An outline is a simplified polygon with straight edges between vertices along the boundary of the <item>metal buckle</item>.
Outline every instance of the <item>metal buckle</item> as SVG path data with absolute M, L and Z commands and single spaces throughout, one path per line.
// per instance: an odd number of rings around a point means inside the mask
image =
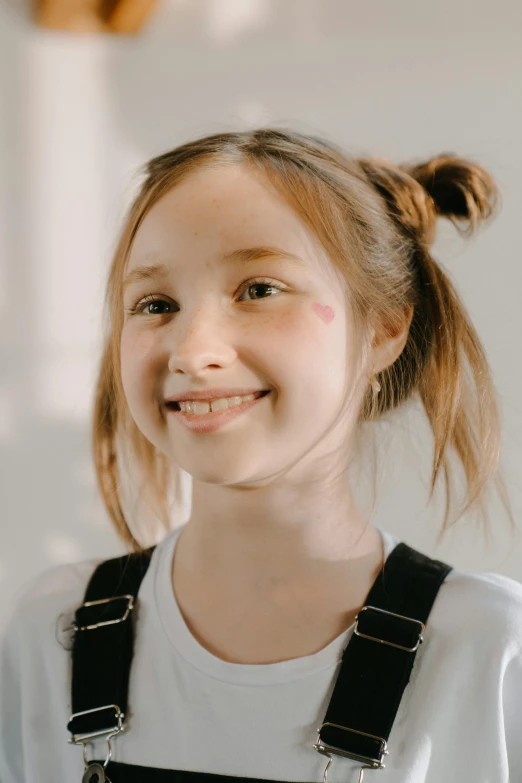
M 86 751 L 86 744 L 89 739 L 100 736 L 107 735 L 106 739 L 108 751 L 103 766 L 105 770 L 112 756 L 111 738 L 124 731 L 125 727 L 123 724 L 124 716 L 118 705 L 113 704 L 76 713 L 72 715 L 69 722 L 76 717 L 113 707 L 116 711 L 116 717 L 118 721 L 117 726 L 108 729 L 75 736 L 75 735 L 68 739 L 68 743 L 77 744 L 81 744 L 85 769 L 87 769 L 90 763 L 87 758 Z M 105 775 L 105 779 L 110 783 L 109 779 Z
M 332 761 L 330 753 L 347 757 L 364 763 L 360 769 L 358 783 L 362 783 L 364 774 L 364 769 L 384 769 L 386 765 L 382 764 L 382 756 L 389 755 L 386 740 L 371 734 L 350 728 L 327 722 L 325 722 L 318 731 L 318 736 L 317 741 L 313 746 L 319 753 L 328 756 L 329 760 L 326 765 L 323 775 L 323 783 L 328 783 L 327 775 L 329 767 Z M 346 731 L 369 737 L 377 740 L 382 743 L 381 758 L 377 759 L 354 753 L 323 744 L 320 739 L 320 731 L 326 726 L 331 726 Z
M 371 734 L 350 728 L 327 722 L 325 722 L 318 731 L 318 735 L 317 742 L 313 746 L 318 752 L 328 756 L 330 752 L 339 755 L 346 756 L 357 761 L 366 762 L 370 763 L 372 768 L 383 768 L 386 766 L 382 762 L 382 756 L 390 754 L 388 753 L 386 740 Z M 320 731 L 327 726 L 331 726 L 349 732 L 369 737 L 377 740 L 382 743 L 381 758 L 374 758 L 346 751 L 327 745 L 323 744 L 320 738 Z
M 77 626 L 75 621 L 73 624 L 76 630 L 87 630 L 121 622 L 127 619 L 128 616 L 134 605 L 134 596 L 126 594 L 127 595 L 115 596 L 110 598 L 87 602 L 81 605 L 80 609 L 89 606 L 97 605 L 120 599 L 127 599 L 128 602 L 126 610 L 123 617 L 90 625 L 84 626 Z
M 365 638 L 376 641 L 383 644 L 410 652 L 416 651 L 423 640 L 422 633 L 425 628 L 425 624 L 413 618 L 406 617 L 402 615 L 380 609 L 381 608 L 370 606 L 364 606 L 359 612 L 356 617 L 357 622 L 354 631 L 355 635 Z M 420 631 L 419 638 L 416 645 L 412 648 L 408 648 L 385 640 L 358 632 L 358 619 L 361 612 L 368 609 L 372 609 L 378 612 L 416 623 L 420 626 Z
M 67 741 L 70 743 L 81 744 L 87 740 L 96 737 L 106 735 L 114 736 L 124 731 L 125 729 L 123 722 L 125 715 L 121 711 L 118 705 L 113 704 L 109 704 L 104 706 L 87 710 L 72 714 L 69 720 L 69 724 L 74 718 L 110 708 L 114 708 L 116 711 L 117 726 L 112 727 L 94 732 L 73 736 Z

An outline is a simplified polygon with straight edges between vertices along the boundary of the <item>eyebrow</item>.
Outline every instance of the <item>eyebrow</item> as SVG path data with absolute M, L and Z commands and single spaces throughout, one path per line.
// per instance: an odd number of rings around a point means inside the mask
M 300 268 L 310 271 L 309 265 L 301 257 L 286 251 L 274 247 L 263 246 L 235 250 L 222 256 L 222 260 L 228 264 L 238 264 L 242 265 L 261 260 L 290 263 Z M 124 292 L 131 284 L 144 280 L 154 278 L 166 278 L 170 273 L 170 265 L 160 262 L 137 267 L 130 272 L 123 281 L 123 288 Z

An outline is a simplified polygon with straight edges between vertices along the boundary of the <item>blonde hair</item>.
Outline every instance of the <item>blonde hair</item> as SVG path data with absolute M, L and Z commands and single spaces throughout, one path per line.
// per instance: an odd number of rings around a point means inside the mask
M 120 343 L 123 320 L 122 285 L 124 270 L 133 239 L 146 214 L 162 196 L 199 168 L 230 163 L 252 166 L 263 174 L 318 237 L 331 262 L 349 288 L 352 312 L 363 337 L 373 312 L 383 325 L 400 326 L 406 306 L 413 305 L 413 315 L 404 349 L 394 363 L 376 376 L 383 390 L 377 398 L 369 385 L 359 413 L 358 422 L 374 422 L 402 405 L 416 393 L 420 399 L 435 438 L 429 500 L 433 498 L 437 477 L 444 472 L 446 504 L 441 536 L 447 529 L 452 490 L 448 450 L 452 446 L 463 468 L 467 491 L 459 517 L 472 507 L 479 506 L 485 522 L 484 491 L 494 477 L 512 526 L 514 522 L 500 469 L 501 427 L 493 382 L 483 346 L 456 289 L 430 252 L 438 216 L 449 218 L 463 235 L 470 236 L 481 222 L 493 215 L 499 194 L 493 180 L 481 165 L 446 153 L 424 162 L 397 166 L 382 158 L 354 159 L 330 142 L 291 131 L 265 128 L 246 132 L 217 133 L 182 145 L 149 161 L 145 168 L 145 179 L 128 213 L 113 258 L 108 279 L 105 304 L 108 316 L 94 402 L 92 440 L 97 480 L 106 509 L 120 538 L 135 552 L 144 548 L 131 531 L 122 506 L 121 485 L 123 477 L 121 450 L 136 461 L 142 481 L 141 486 L 155 506 L 165 532 L 170 529 L 168 495 L 181 493 L 181 472 L 145 438 L 130 416 L 120 374 Z

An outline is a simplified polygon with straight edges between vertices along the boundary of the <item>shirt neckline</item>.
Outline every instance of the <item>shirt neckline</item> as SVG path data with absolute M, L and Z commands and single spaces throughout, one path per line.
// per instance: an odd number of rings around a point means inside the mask
M 175 596 L 171 580 L 172 565 L 176 544 L 184 524 L 174 529 L 156 546 L 149 568 L 152 574 L 155 603 L 160 622 L 170 645 L 189 665 L 210 677 L 229 683 L 257 686 L 283 683 L 314 675 L 326 669 L 334 667 L 340 662 L 343 652 L 353 632 L 355 622 L 325 647 L 314 654 L 284 661 L 266 664 L 246 664 L 234 663 L 222 660 L 203 647 L 190 631 L 182 615 Z M 399 541 L 395 536 L 373 524 L 382 537 L 385 561 Z

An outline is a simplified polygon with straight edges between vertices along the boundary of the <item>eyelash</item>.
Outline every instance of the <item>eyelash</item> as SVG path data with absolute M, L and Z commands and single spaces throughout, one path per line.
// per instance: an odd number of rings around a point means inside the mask
M 146 306 L 155 302 L 167 301 L 153 294 L 152 294 L 137 300 L 132 307 L 125 310 L 127 314 L 132 315 L 142 313 Z M 241 295 L 251 287 L 255 285 L 263 285 L 268 288 L 273 288 L 280 291 L 286 290 L 286 288 L 276 283 L 272 280 L 265 278 L 260 278 L 256 279 L 250 280 L 243 284 L 241 291 L 242 291 Z M 150 313 L 147 315 L 155 315 Z

